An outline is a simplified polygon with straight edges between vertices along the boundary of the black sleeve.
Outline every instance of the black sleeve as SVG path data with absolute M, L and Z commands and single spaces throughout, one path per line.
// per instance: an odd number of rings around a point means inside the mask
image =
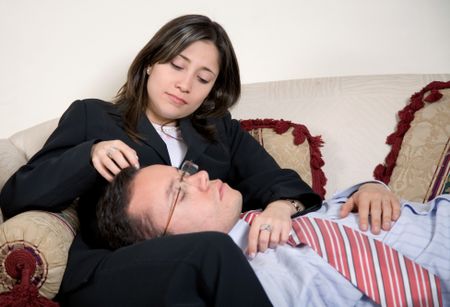
M 271 202 L 276 200 L 289 198 L 299 200 L 309 209 L 318 209 L 321 204 L 321 199 L 300 177 L 295 171 L 288 169 L 281 169 L 269 153 L 248 133 L 241 128 L 238 120 L 232 120 L 230 115 L 222 119 L 223 120 L 232 159 L 231 163 L 230 182 L 236 188 L 243 194 L 244 200 L 244 210 L 263 208 Z
M 64 209 L 78 196 L 90 186 L 99 176 L 90 162 L 91 148 L 95 140 L 86 140 L 86 126 L 88 121 L 85 102 L 75 101 L 62 116 L 58 125 L 41 150 L 33 156 L 27 164 L 23 166 L 7 181 L 0 194 L 0 206 L 5 216 L 9 217 L 24 211 L 34 209 L 40 209 L 52 211 Z

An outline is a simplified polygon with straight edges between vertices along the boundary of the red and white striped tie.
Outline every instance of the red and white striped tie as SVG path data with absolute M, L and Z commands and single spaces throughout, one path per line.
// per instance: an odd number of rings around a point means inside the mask
M 363 233 L 346 226 L 327 220 L 303 216 L 292 220 L 293 231 L 288 242 L 293 246 L 297 246 L 303 243 L 308 245 L 360 290 L 374 301 L 382 306 L 442 306 L 441 288 L 439 278 L 435 276 L 426 269 L 414 262 L 380 241 L 369 237 Z M 259 211 L 253 211 L 243 214 L 242 218 L 250 224 Z

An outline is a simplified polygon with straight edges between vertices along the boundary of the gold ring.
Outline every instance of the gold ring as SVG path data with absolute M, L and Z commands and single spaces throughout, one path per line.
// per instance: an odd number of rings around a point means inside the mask
M 271 232 L 272 230 L 272 226 L 269 224 L 262 224 L 260 227 L 260 231 L 267 231 Z

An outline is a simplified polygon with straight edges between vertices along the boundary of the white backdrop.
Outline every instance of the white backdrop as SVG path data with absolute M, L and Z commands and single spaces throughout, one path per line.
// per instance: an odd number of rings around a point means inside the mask
M 182 14 L 191 13 L 206 14 L 223 25 L 232 39 L 241 66 L 242 82 L 249 83 L 264 81 L 331 76 L 403 73 L 450 73 L 450 0 L 313 0 L 260 0 L 256 1 L 234 0 L 223 1 L 215 0 L 165 1 L 137 0 L 0 0 L 0 137 L 7 137 L 17 131 L 51 118 L 60 116 L 72 101 L 79 98 L 94 97 L 110 99 L 124 82 L 127 68 L 138 51 L 163 23 Z

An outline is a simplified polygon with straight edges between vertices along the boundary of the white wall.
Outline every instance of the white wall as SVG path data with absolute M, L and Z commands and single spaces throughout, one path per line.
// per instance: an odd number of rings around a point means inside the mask
M 241 65 L 242 81 L 246 83 L 274 80 L 344 75 L 411 73 L 450 73 L 450 0 L 379 0 L 375 1 L 353 0 L 288 0 L 284 1 L 262 0 L 255 1 L 235 0 L 192 0 L 188 1 L 164 0 L 0 0 L 0 137 L 6 137 L 19 130 L 60 115 L 74 99 L 90 97 L 111 98 L 124 81 L 127 67 L 138 51 L 163 23 L 181 14 L 190 13 L 205 13 L 223 25 L 232 39 Z

